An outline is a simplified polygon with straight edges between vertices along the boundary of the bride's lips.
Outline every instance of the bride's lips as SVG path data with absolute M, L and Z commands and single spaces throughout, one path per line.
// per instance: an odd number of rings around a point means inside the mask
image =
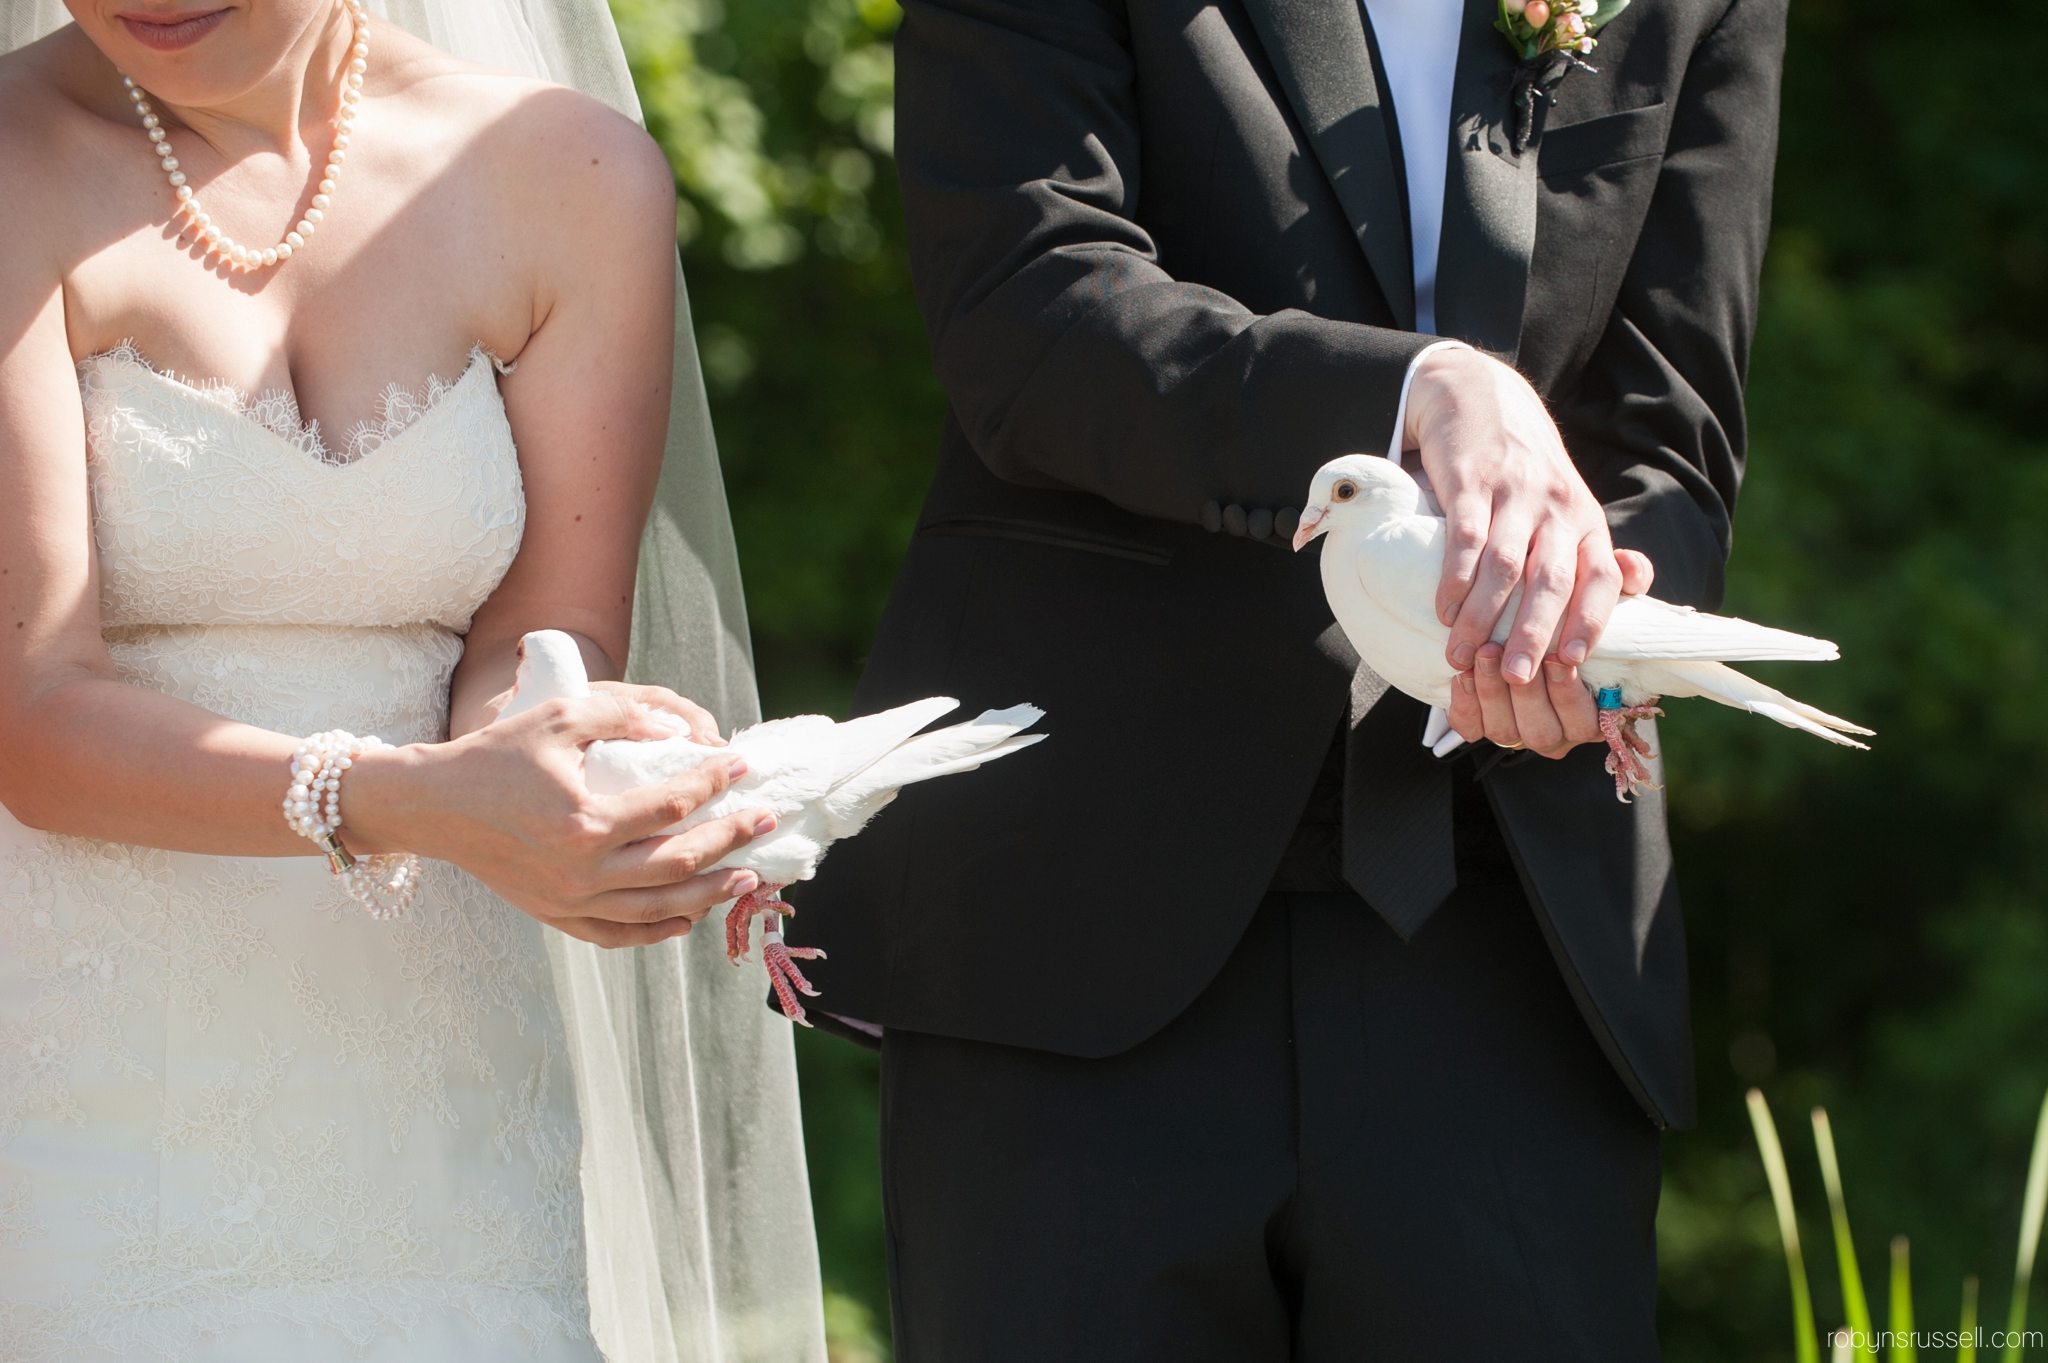
M 129 34 L 145 46 L 160 51 L 179 50 L 195 44 L 212 31 L 230 11 L 226 8 L 203 12 L 195 11 L 171 15 L 140 13 L 124 13 L 118 16 Z

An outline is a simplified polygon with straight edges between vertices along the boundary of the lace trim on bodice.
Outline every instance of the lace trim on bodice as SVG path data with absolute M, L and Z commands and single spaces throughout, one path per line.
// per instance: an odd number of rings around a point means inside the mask
M 326 446 L 318 420 L 304 421 L 294 393 L 284 388 L 263 389 L 252 398 L 244 389 L 218 378 L 189 379 L 167 369 L 158 369 L 135 347 L 132 338 L 80 362 L 81 371 L 100 361 L 132 365 L 193 391 L 230 412 L 260 426 L 316 462 L 338 467 L 354 463 L 372 454 L 432 411 L 477 364 L 487 361 L 501 374 L 511 374 L 517 365 L 502 361 L 480 342 L 473 345 L 462 374 L 452 381 L 430 374 L 417 389 L 409 390 L 394 381 L 377 398 L 375 419 L 359 420 L 347 430 L 340 451 Z
M 486 349 L 477 346 L 470 366 L 453 383 L 434 378 L 420 390 L 387 389 L 379 425 L 358 427 L 346 463 L 324 462 L 317 426 L 298 424 L 295 403 L 283 392 L 251 400 L 228 384 L 188 382 L 163 374 L 126 345 L 80 365 L 104 627 L 261 624 L 384 627 L 432 623 L 460 633 L 509 568 L 522 538 L 524 507 L 517 448 Z

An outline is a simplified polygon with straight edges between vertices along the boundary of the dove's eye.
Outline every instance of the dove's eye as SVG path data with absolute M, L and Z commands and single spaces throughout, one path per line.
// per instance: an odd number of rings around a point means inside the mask
M 1335 499 L 1339 501 L 1347 501 L 1353 498 L 1357 493 L 1357 486 L 1349 481 L 1338 482 L 1333 492 Z

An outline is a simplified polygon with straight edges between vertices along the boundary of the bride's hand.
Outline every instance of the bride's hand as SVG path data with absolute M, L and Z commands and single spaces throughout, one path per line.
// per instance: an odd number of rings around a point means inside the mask
M 343 837 L 354 852 L 408 851 L 458 864 L 524 912 L 572 936 L 606 947 L 644 945 L 682 935 L 717 904 L 749 892 L 760 883 L 752 871 L 703 869 L 776 826 L 768 810 L 755 809 L 705 823 L 678 835 L 656 836 L 726 790 L 745 765 L 717 759 L 671 781 L 613 796 L 593 796 L 582 778 L 581 748 L 597 740 L 665 738 L 675 734 L 647 709 L 646 688 L 604 684 L 589 699 L 552 701 L 442 744 L 382 750 L 359 758 L 343 787 Z
M 590 683 L 592 691 L 614 695 L 657 711 L 674 715 L 683 721 L 692 741 L 710 746 L 725 746 L 727 740 L 720 735 L 716 719 L 704 708 L 668 688 L 609 681 L 595 681 Z

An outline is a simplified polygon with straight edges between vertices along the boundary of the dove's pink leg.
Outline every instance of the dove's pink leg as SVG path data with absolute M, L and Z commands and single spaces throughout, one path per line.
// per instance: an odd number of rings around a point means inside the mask
M 730 961 L 737 964 L 747 958 L 750 941 L 751 919 L 757 913 L 779 913 L 793 916 L 793 910 L 779 897 L 784 885 L 761 885 L 754 891 L 737 899 L 725 919 L 727 953 Z
M 822 959 L 826 956 L 822 949 L 785 946 L 781 929 L 781 915 L 771 911 L 764 918 L 763 952 L 769 978 L 786 1016 L 799 1025 L 809 1027 L 805 1010 L 796 996 L 798 991 L 807 996 L 816 997 L 818 993 L 801 973 L 791 958 Z
M 1602 708 L 1599 712 L 1599 724 L 1610 750 L 1604 769 L 1615 778 L 1617 800 L 1629 804 L 1632 795 L 1641 789 L 1659 789 L 1643 759 L 1655 756 L 1646 741 L 1636 732 L 1635 725 L 1641 719 L 1662 716 L 1663 712 L 1651 704 L 1624 708 Z
M 736 900 L 725 921 L 728 958 L 736 965 L 747 958 L 752 916 L 757 913 L 765 914 L 763 945 L 764 961 L 769 978 L 786 1016 L 807 1028 L 806 1011 L 797 999 L 797 991 L 812 998 L 818 995 L 791 959 L 824 959 L 821 949 L 786 946 L 781 931 L 783 917 L 794 912 L 780 897 L 781 885 L 764 886 Z

